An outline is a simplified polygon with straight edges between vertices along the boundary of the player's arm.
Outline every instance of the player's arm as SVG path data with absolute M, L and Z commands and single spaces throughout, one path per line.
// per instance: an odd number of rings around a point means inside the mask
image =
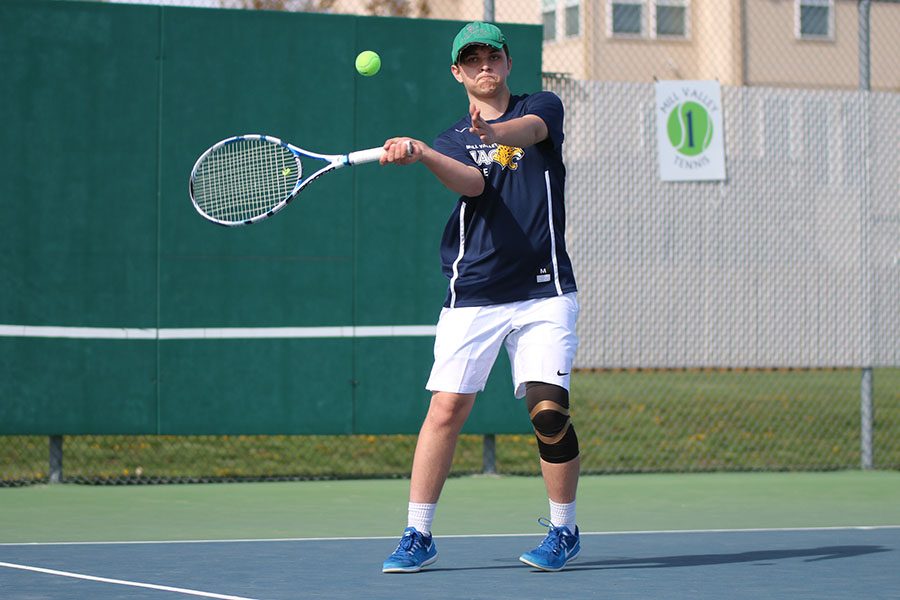
M 470 132 L 478 135 L 482 142 L 486 144 L 496 143 L 508 146 L 523 148 L 536 144 L 546 139 L 550 133 L 542 117 L 532 114 L 527 114 L 520 117 L 503 122 L 491 124 L 483 119 L 478 108 L 473 103 L 470 107 L 472 125 Z
M 382 165 L 390 163 L 404 165 L 420 162 L 426 166 L 438 179 L 446 187 L 459 195 L 472 197 L 479 196 L 484 190 L 484 178 L 482 173 L 477 167 L 464 164 L 435 150 L 423 142 L 404 137 L 388 139 L 384 145 L 385 153 L 380 160 Z M 412 153 L 408 152 L 408 141 L 412 141 Z

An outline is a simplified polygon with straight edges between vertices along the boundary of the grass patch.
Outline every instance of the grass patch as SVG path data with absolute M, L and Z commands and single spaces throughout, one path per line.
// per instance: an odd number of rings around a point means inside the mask
M 860 372 L 850 370 L 754 371 L 577 372 L 572 379 L 572 414 L 581 445 L 582 468 L 584 473 L 749 470 L 823 470 L 854 469 L 860 467 Z M 416 436 L 357 436 L 66 436 L 64 446 L 64 473 L 67 481 L 112 483 L 246 479 L 408 476 Z M 876 469 L 900 469 L 900 369 L 876 369 L 874 376 L 875 431 L 874 458 Z M 49 444 L 45 436 L 0 436 L 0 483 L 46 481 Z M 497 471 L 508 474 L 539 474 L 536 443 L 531 435 L 497 435 Z M 482 470 L 482 436 L 466 435 L 460 438 L 454 462 L 454 475 L 476 473 Z

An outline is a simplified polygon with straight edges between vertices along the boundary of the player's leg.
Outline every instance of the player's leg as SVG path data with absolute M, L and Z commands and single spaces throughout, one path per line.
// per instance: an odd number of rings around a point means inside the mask
M 410 487 L 410 502 L 421 504 L 437 503 L 443 486 L 450 471 L 454 453 L 459 434 L 473 407 L 476 395 L 434 391 L 428 411 L 419 433 L 412 467 Z M 423 531 L 430 531 L 430 522 L 428 528 Z
M 407 527 L 396 550 L 384 563 L 383 572 L 415 572 L 436 560 L 436 551 L 431 533 L 431 525 L 442 488 L 450 471 L 458 436 L 473 407 L 476 393 L 484 388 L 487 378 L 508 330 L 502 319 L 503 311 L 490 307 L 467 307 L 456 309 L 443 309 L 438 325 L 435 346 L 435 360 L 427 386 L 433 393 L 428 412 L 421 428 L 415 451 L 411 477 Z
M 556 504 L 567 504 L 575 502 L 580 469 L 580 457 L 576 456 L 572 459 L 563 463 L 550 463 L 542 458 L 540 461 L 541 471 L 549 499 Z M 560 524 L 567 524 L 566 520 L 558 519 Z M 569 523 L 574 524 L 574 519 Z
M 459 434 L 474 405 L 475 394 L 463 394 L 434 391 L 428 411 L 419 432 L 413 462 L 411 475 L 407 526 L 396 549 L 383 565 L 383 573 L 407 573 L 416 572 L 437 561 L 437 551 L 430 531 L 438 499 L 449 474 Z
M 575 333 L 578 306 L 574 294 L 537 301 L 530 306 L 524 305 L 519 330 L 507 339 L 517 396 L 524 397 L 537 441 L 542 472 L 550 506 L 550 520 L 538 520 L 550 530 L 547 536 L 537 548 L 523 554 L 520 558 L 525 563 L 544 570 L 560 570 L 580 552 L 580 541 L 575 515 L 577 485 L 580 469 L 578 440 L 569 415 L 569 387 L 571 370 L 578 342 Z
M 569 414 L 569 400 L 568 391 L 560 386 L 539 382 L 527 382 L 526 387 L 526 403 L 537 440 L 542 475 L 551 504 L 567 504 L 575 502 L 580 467 L 578 439 Z M 574 516 L 552 514 L 554 524 L 570 526 L 574 529 Z
M 547 571 L 559 571 L 580 553 L 580 533 L 576 524 L 576 495 L 580 464 L 578 440 L 568 414 L 568 391 L 560 386 L 539 382 L 528 382 L 526 386 L 526 403 L 529 409 L 537 440 L 542 472 L 549 499 L 550 511 L 550 520 L 538 520 L 549 529 L 543 541 L 535 548 L 521 555 L 519 560 L 526 564 Z

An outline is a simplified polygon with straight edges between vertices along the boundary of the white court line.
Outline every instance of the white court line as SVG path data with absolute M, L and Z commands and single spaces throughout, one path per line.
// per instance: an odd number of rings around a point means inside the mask
M 298 542 L 396 540 L 397 536 L 385 536 L 280 538 L 207 539 L 195 540 L 149 540 L 127 541 L 68 541 L 46 542 L 10 542 L 0 543 L 0 547 L 15 546 L 71 546 L 94 545 L 139 545 L 162 544 L 213 544 L 246 543 Z M 652 530 L 579 532 L 584 536 L 612 536 L 674 534 L 785 532 L 848 531 L 887 530 L 900 529 L 900 525 L 848 525 L 846 526 L 808 527 L 759 528 Z M 441 539 L 466 538 L 533 537 L 542 535 L 541 530 L 529 533 L 450 534 L 435 536 Z
M 434 337 L 436 329 L 434 325 L 343 326 L 323 327 L 256 327 L 195 328 L 122 328 L 12 325 L 0 324 L 0 337 L 84 339 L 136 340 L 239 339 L 303 339 L 336 338 L 399 337 Z
M 212 598 L 223 600 L 253 600 L 255 599 L 238 596 L 221 594 L 168 586 L 100 577 L 83 574 L 5 562 L 0 562 L 0 567 L 4 567 L 21 570 L 71 578 L 126 586 L 172 592 L 201 597 Z

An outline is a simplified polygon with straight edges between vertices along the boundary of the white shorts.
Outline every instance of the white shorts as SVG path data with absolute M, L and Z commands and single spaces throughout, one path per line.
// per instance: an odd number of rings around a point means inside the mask
M 575 327 L 579 309 L 575 292 L 558 296 L 489 306 L 450 308 L 442 309 L 436 330 L 434 353 L 435 360 L 426 388 L 432 392 L 475 393 L 483 391 L 501 345 L 505 345 L 510 359 L 515 397 L 522 398 L 525 394 L 525 383 L 532 381 L 554 384 L 569 390 L 570 375 L 578 343 Z

